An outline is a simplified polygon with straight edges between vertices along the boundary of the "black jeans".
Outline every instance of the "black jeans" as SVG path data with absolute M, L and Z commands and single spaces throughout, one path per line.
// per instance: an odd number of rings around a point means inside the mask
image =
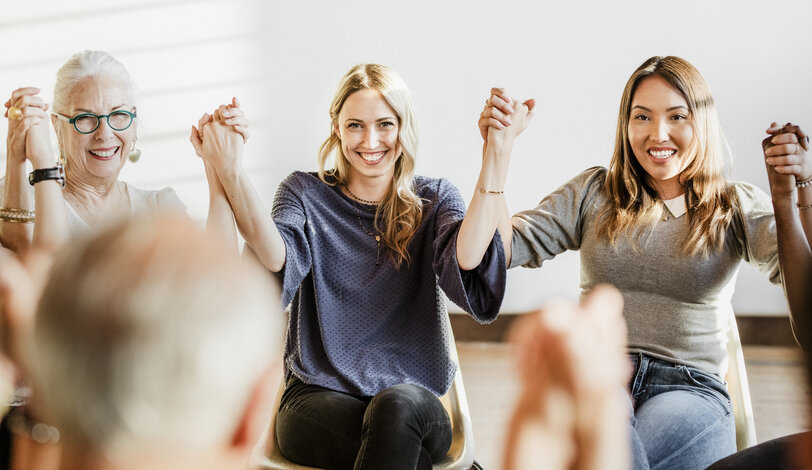
M 292 375 L 287 382 L 276 421 L 276 433 L 281 453 L 288 459 L 299 464 L 329 469 L 409 469 L 430 469 L 433 461 L 438 461 L 445 457 L 452 440 L 450 419 L 440 400 L 431 392 L 417 385 L 403 384 L 387 388 L 373 397 L 360 397 L 304 383 Z

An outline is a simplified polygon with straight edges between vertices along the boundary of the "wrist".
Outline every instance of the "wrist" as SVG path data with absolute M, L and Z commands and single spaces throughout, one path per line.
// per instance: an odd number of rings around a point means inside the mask
M 49 155 L 49 156 L 37 158 L 31 158 L 32 168 L 36 170 L 41 169 L 52 168 L 56 166 L 57 162 Z
M 779 195 L 773 194 L 772 201 L 773 207 L 776 212 L 782 209 L 793 208 L 795 207 L 795 203 L 791 192 L 783 195 Z
M 212 165 L 212 174 L 219 180 L 223 187 L 234 187 L 240 184 L 241 179 L 246 176 L 243 168 L 237 165 L 231 166 L 233 165 Z

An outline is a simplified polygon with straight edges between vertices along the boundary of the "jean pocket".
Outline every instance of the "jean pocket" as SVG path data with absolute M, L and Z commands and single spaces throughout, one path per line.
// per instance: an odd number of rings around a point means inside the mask
M 712 375 L 694 368 L 682 365 L 677 366 L 688 382 L 690 384 L 694 386 L 701 391 L 709 392 L 721 402 L 728 414 L 732 413 L 732 406 L 729 393 L 728 392 L 725 383 L 718 378 Z

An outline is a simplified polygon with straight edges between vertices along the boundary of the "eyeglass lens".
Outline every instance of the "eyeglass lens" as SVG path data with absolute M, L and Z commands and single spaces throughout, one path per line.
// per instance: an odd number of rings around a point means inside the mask
M 131 115 L 123 111 L 115 111 L 106 117 L 108 125 L 113 129 L 119 131 L 125 130 L 131 125 L 132 119 Z M 93 114 L 84 114 L 77 117 L 74 123 L 76 127 L 80 132 L 87 133 L 92 132 L 98 128 L 100 116 Z

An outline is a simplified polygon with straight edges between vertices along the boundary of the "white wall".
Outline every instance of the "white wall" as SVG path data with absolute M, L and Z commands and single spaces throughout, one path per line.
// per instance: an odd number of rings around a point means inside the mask
M 327 109 L 340 77 L 356 62 L 383 62 L 398 70 L 412 89 L 418 110 L 421 139 L 418 172 L 452 179 L 467 199 L 473 192 L 482 150 L 475 122 L 491 86 L 505 86 L 518 97 L 536 97 L 538 114 L 515 148 L 506 196 L 512 211 L 528 207 L 587 166 L 608 164 L 621 90 L 631 72 L 651 55 L 680 55 L 696 65 L 710 84 L 728 137 L 735 152 L 734 178 L 750 181 L 767 190 L 759 143 L 770 120 L 793 121 L 812 129 L 812 1 L 786 1 L 782 10 L 767 8 L 768 3 L 729 0 L 668 2 L 650 1 L 495 2 L 486 0 L 393 2 L 380 0 L 329 1 L 132 1 L 116 2 L 76 0 L 69 2 L 3 2 L 0 18 L 0 94 L 30 82 L 51 92 L 55 70 L 73 52 L 87 48 L 107 48 L 128 66 L 143 90 L 139 108 L 143 161 L 125 168 L 123 178 L 147 187 L 175 186 L 195 217 L 204 218 L 207 200 L 202 168 L 187 142 L 188 128 L 205 111 L 237 94 L 252 120 L 253 134 L 245 155 L 255 180 L 268 206 L 278 181 L 295 169 L 314 170 L 317 149 L 329 131 Z M 504 312 L 526 311 L 551 295 L 578 295 L 578 255 L 570 252 L 538 270 L 512 269 Z M 769 285 L 762 274 L 743 268 L 734 303 L 741 313 L 780 313 L 786 311 L 781 289 Z

